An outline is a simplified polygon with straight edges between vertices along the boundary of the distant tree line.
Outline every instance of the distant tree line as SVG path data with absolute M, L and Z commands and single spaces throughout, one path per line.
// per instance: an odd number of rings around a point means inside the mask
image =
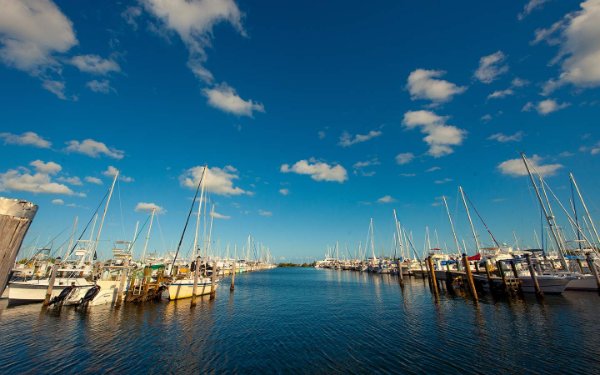
M 301 263 L 303 264 L 295 263 L 280 263 L 279 262 L 278 267 L 302 267 L 306 268 L 313 267 L 315 266 L 316 262 L 311 262 L 313 263 Z

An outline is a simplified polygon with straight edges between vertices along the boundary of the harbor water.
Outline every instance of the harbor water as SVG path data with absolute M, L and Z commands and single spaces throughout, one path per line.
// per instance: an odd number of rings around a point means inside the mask
M 108 306 L 95 306 L 82 311 L 67 307 L 42 310 L 40 304 L 8 307 L 6 300 L 0 301 L 0 373 L 170 373 L 490 373 L 600 373 L 600 327 L 598 320 L 600 297 L 594 293 L 568 292 L 561 296 L 546 296 L 542 302 L 530 296 L 523 300 L 495 300 L 484 296 L 477 305 L 467 297 L 442 294 L 438 302 L 434 300 L 425 279 L 409 279 L 401 290 L 396 277 L 355 272 L 298 268 L 279 268 L 274 270 L 237 275 L 235 292 L 230 293 L 228 279 L 221 281 L 214 302 L 204 296 L 192 310 L 189 300 L 124 305 L 117 310 Z

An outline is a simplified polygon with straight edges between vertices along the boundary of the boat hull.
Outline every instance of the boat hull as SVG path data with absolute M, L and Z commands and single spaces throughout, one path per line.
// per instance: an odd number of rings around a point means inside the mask
M 162 295 L 163 299 L 174 300 L 183 299 L 187 298 L 191 298 L 193 293 L 193 282 L 186 282 L 188 281 L 179 283 L 179 282 L 170 284 L 165 290 Z M 197 283 L 196 296 L 200 296 L 210 294 L 212 285 L 210 281 L 205 281 Z
M 545 294 L 561 294 L 566 289 L 568 284 L 573 280 L 568 278 L 548 277 L 538 276 L 537 278 L 538 284 L 541 290 Z M 535 289 L 534 284 L 532 279 L 528 277 L 521 277 L 521 288 L 523 293 L 535 293 Z
M 9 300 L 9 304 L 16 304 L 39 303 L 44 301 L 48 287 L 48 279 L 44 279 L 40 280 L 33 280 L 22 282 L 13 282 L 9 284 L 10 287 L 8 296 Z M 56 278 L 51 295 L 51 298 L 58 296 L 66 287 L 74 283 L 76 288 L 73 290 L 79 292 L 79 288 L 83 292 L 82 296 L 94 285 L 83 279 L 60 279 Z
M 598 291 L 598 286 L 595 277 L 592 275 L 585 275 L 580 278 L 575 279 L 570 281 L 567 285 L 566 290 L 583 291 Z

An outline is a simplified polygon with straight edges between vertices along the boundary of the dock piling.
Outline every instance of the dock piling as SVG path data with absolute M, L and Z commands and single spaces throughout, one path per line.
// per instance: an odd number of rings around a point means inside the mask
M 525 256 L 528 266 L 529 271 L 534 287 L 536 296 L 541 297 L 543 297 L 543 293 L 539 285 L 531 259 L 530 254 L 525 254 Z
M 599 295 L 600 293 L 600 275 L 598 270 L 596 266 L 595 265 L 591 252 L 590 252 L 586 254 L 586 261 L 590 270 L 590 271 L 595 278 L 598 288 Z
M 215 299 L 216 291 L 215 287 L 216 279 L 216 271 L 217 273 L 216 266 L 216 262 L 213 262 L 213 265 L 211 275 L 211 283 L 210 300 L 214 300 Z
M 478 297 L 474 282 L 472 273 L 470 267 L 470 266 L 466 253 L 463 253 L 462 256 L 463 263 L 464 265 L 467 278 L 467 282 L 472 296 L 476 302 L 478 301 Z
M 429 271 L 431 284 L 432 285 L 432 289 L 436 298 L 439 296 L 439 291 L 434 267 L 433 262 L 430 256 L 427 259 L 427 263 Z
M 194 278 L 192 294 L 191 301 L 191 305 L 190 307 L 192 308 L 196 306 L 196 299 L 198 280 L 200 264 L 200 257 L 199 255 L 196 259 L 195 263 L 194 272 Z
M 235 288 L 235 283 L 236 265 L 237 261 L 235 260 L 234 259 L 232 270 L 231 279 L 230 292 L 233 292 Z
M 49 305 L 56 277 L 57 272 L 61 262 L 61 258 L 57 257 L 54 264 L 53 263 L 52 271 L 47 290 L 43 304 L 43 308 Z

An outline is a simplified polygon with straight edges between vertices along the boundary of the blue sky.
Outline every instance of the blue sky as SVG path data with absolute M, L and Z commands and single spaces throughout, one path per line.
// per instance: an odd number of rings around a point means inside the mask
M 539 211 L 521 164 L 513 160 L 524 150 L 561 198 L 569 200 L 568 172 L 574 173 L 596 218 L 600 201 L 598 190 L 600 89 L 600 1 L 465 1 L 460 4 L 440 1 L 318 2 L 206 0 L 148 0 L 95 3 L 40 0 L 0 1 L 0 89 L 2 120 L 0 128 L 0 195 L 30 200 L 41 206 L 25 243 L 47 240 L 71 225 L 74 216 L 86 222 L 110 184 L 110 172 L 117 168 L 122 173 L 107 219 L 100 253 L 108 253 L 109 241 L 132 237 L 136 221 L 146 221 L 147 212 L 134 209 L 141 202 L 161 206 L 160 228 L 153 231 L 150 248 L 160 252 L 176 246 L 193 193 L 192 182 L 206 163 L 210 168 L 208 189 L 217 214 L 214 229 L 215 246 L 243 244 L 248 233 L 269 247 L 275 256 L 293 259 L 320 257 L 335 240 L 355 251 L 358 241 L 365 241 L 370 217 L 374 217 L 378 251 L 391 249 L 394 207 L 420 249 L 426 225 L 437 230 L 442 241 L 451 246 L 451 233 L 439 197 L 446 195 L 460 235 L 471 248 L 473 242 L 456 190 L 461 184 L 500 240 L 512 244 L 514 231 L 523 243 L 533 244 L 533 229 L 539 230 Z M 489 243 L 478 223 L 480 236 Z

